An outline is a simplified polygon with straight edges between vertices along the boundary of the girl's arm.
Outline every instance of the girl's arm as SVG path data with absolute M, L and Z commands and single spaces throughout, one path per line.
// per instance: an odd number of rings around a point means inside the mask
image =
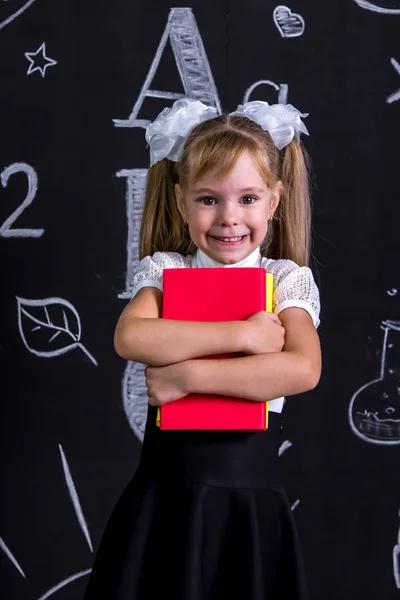
M 300 308 L 289 308 L 282 311 L 279 315 L 285 330 L 285 344 L 282 352 L 275 352 L 231 359 L 190 361 L 186 366 L 185 380 L 187 392 L 210 393 L 240 397 L 256 401 L 263 401 L 270 400 L 283 396 L 295 395 L 312 389 L 318 384 L 321 373 L 321 354 L 319 338 L 311 318 L 307 312 Z
M 307 312 L 300 308 L 287 308 L 279 314 L 285 330 L 285 344 L 282 352 L 274 352 L 236 358 L 204 360 L 187 360 L 180 363 L 157 368 L 147 367 L 146 372 L 146 382 L 150 404 L 159 405 L 172 401 L 191 393 L 219 394 L 240 397 L 255 401 L 264 401 L 305 392 L 315 387 L 319 380 L 321 372 L 321 355 L 319 338 L 311 318 Z
M 245 321 L 227 321 L 220 323 L 211 322 L 183 321 L 161 318 L 162 310 L 162 292 L 154 287 L 145 287 L 140 290 L 123 311 L 115 330 L 114 343 L 117 353 L 123 358 L 154 367 L 160 367 L 199 357 L 230 353 L 259 354 L 266 352 L 278 352 L 282 350 L 285 332 L 280 320 L 275 314 L 263 312 L 257 313 Z
M 125 359 L 157 367 L 168 365 L 194 358 L 219 354 L 244 352 L 250 354 L 282 349 L 284 330 L 275 314 L 268 317 L 264 314 L 252 316 L 248 321 L 210 322 L 199 322 L 162 319 L 162 292 L 154 287 L 144 287 L 137 293 L 124 310 L 117 324 L 114 337 L 114 345 L 118 354 Z

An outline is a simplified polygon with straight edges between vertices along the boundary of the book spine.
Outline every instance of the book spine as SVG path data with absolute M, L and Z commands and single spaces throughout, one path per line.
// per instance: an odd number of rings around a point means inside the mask
M 272 312 L 273 308 L 273 303 L 274 281 L 272 273 L 266 273 L 266 311 Z M 268 401 L 266 402 L 265 423 L 265 428 L 268 429 L 268 417 L 269 413 L 268 408 Z
M 266 273 L 266 309 L 268 312 L 272 312 L 273 304 L 273 287 L 274 283 L 273 276 L 271 273 Z

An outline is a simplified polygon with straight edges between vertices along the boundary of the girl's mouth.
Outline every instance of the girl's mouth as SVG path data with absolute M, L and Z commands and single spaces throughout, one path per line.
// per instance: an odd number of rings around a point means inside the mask
M 211 236 L 213 240 L 215 240 L 218 244 L 227 245 L 238 245 L 242 243 L 247 239 L 249 234 L 247 234 L 240 236 L 230 237 L 220 236 L 222 237 Z

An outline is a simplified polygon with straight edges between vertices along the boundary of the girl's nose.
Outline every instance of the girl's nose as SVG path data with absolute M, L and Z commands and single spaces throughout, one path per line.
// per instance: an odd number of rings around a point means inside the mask
M 239 214 L 239 210 L 236 206 L 225 205 L 227 206 L 222 207 L 219 216 L 221 224 L 226 224 L 224 225 L 230 226 L 238 224 L 240 219 Z

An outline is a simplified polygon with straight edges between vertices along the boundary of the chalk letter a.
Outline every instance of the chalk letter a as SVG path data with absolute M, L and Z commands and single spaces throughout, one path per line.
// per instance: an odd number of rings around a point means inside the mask
M 145 128 L 151 120 L 137 118 L 145 97 L 153 97 L 174 100 L 184 97 L 188 97 L 200 100 L 206 104 L 215 107 L 221 114 L 221 108 L 216 87 L 212 75 L 209 63 L 195 18 L 190 8 L 172 8 L 169 15 L 168 21 L 145 81 L 129 118 L 125 120 L 113 119 L 116 127 L 140 127 Z M 170 40 L 176 63 L 185 93 L 178 93 L 149 89 L 157 70 L 168 39 Z

